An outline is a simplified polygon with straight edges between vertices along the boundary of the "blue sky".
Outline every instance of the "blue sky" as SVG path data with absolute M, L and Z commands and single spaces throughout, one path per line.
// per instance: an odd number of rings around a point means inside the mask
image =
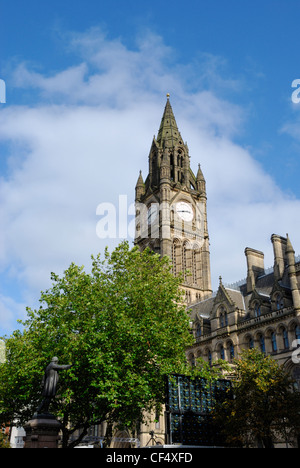
M 134 197 L 134 188 L 140 168 L 147 175 L 147 159 L 153 135 L 157 134 L 168 91 L 181 134 L 188 143 L 193 170 L 200 163 L 207 181 L 209 226 L 213 285 L 217 286 L 219 274 L 228 284 L 246 276 L 244 248 L 251 247 L 264 251 L 266 268 L 273 263 L 270 237 L 273 233 L 284 235 L 288 232 L 296 251 L 300 255 L 299 221 L 300 197 L 300 105 L 292 102 L 292 81 L 300 78 L 299 39 L 300 3 L 296 0 L 157 1 L 85 0 L 70 1 L 0 0 L 0 78 L 6 82 L 6 104 L 0 104 L 0 210 L 2 228 L 0 247 L 0 334 L 9 333 L 17 327 L 16 318 L 24 318 L 26 306 L 36 306 L 41 291 L 50 287 L 50 271 L 61 273 L 72 261 L 89 266 L 90 254 L 104 251 L 105 245 L 114 246 L 120 239 L 99 239 L 96 234 L 97 217 L 96 210 L 100 202 L 113 203 L 118 208 L 120 194 L 127 197 L 129 207 Z

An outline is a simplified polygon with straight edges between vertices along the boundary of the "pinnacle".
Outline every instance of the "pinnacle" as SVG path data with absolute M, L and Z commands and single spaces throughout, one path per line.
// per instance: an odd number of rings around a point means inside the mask
M 139 176 L 137 182 L 136 187 L 140 186 L 144 186 L 144 183 L 142 175 L 142 171 L 140 169 Z
M 170 103 L 169 94 L 167 94 L 167 100 L 158 134 L 157 141 L 160 146 L 167 146 L 171 147 L 175 145 L 181 141 L 182 143 L 182 138 L 178 129 L 174 114 Z
M 202 172 L 200 164 L 198 164 L 198 170 L 196 178 L 197 181 L 201 181 L 204 180 L 203 172 Z
M 287 242 L 286 253 L 294 253 L 295 255 L 295 252 L 293 248 L 292 244 L 288 235 L 289 234 L 286 234 Z

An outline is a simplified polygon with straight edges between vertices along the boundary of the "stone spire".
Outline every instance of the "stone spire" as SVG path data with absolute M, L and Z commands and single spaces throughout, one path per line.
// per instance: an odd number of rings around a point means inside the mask
M 295 255 L 295 252 L 289 237 L 287 233 L 286 236 L 287 241 L 286 246 L 286 254 L 290 254 Z M 292 258 L 293 260 L 293 257 L 289 257 Z
M 174 114 L 170 103 L 169 94 L 167 94 L 167 100 L 160 126 L 157 138 L 157 142 L 160 147 L 173 147 L 180 142 L 182 142 L 182 138 L 178 129 Z
M 198 170 L 196 178 L 197 190 L 202 193 L 205 193 L 206 191 L 206 184 L 205 179 L 203 175 L 203 173 L 201 169 L 200 164 L 198 166 Z
M 141 172 L 140 170 L 139 175 L 136 185 L 135 189 L 136 191 L 136 200 L 138 200 L 144 195 L 145 191 L 145 186 L 142 175 L 142 170 Z
M 136 213 L 136 227 L 135 244 L 142 250 L 148 247 L 162 256 L 168 256 L 172 261 L 173 275 L 183 274 L 183 287 L 188 302 L 202 299 L 211 296 L 211 286 L 209 240 L 207 222 L 207 201 L 204 177 L 200 166 L 196 176 L 190 166 L 190 159 L 188 146 L 181 137 L 170 102 L 170 96 L 167 94 L 167 100 L 161 120 L 157 138 L 154 135 L 148 158 L 149 170 L 145 182 L 140 174 L 136 186 L 136 200 L 143 206 L 137 206 Z M 188 221 L 178 214 L 181 203 L 188 204 L 192 211 L 192 218 Z M 151 205 L 159 205 L 159 215 L 151 223 Z M 144 216 L 144 206 L 149 216 Z M 192 274 L 187 274 L 188 270 Z

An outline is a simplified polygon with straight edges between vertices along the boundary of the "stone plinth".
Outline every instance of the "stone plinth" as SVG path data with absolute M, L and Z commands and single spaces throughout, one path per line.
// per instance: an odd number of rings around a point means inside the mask
M 52 414 L 39 414 L 34 416 L 24 427 L 26 434 L 24 438 L 25 445 L 24 448 L 58 448 L 59 432 L 61 428 L 61 425 Z

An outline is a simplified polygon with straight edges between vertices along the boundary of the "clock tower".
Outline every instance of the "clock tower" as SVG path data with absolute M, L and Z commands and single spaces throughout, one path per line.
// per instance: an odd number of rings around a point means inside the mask
M 144 182 L 141 171 L 136 186 L 136 224 L 135 243 L 141 249 L 148 247 L 162 256 L 168 255 L 172 261 L 173 274 L 176 276 L 182 273 L 183 277 L 182 287 L 185 291 L 187 303 L 203 300 L 212 294 L 211 285 L 208 230 L 207 225 L 207 201 L 205 180 L 199 164 L 196 177 L 190 167 L 190 159 L 188 147 L 183 141 L 176 122 L 170 102 L 169 95 L 167 95 L 167 100 L 157 137 L 153 139 L 149 155 L 149 174 Z

